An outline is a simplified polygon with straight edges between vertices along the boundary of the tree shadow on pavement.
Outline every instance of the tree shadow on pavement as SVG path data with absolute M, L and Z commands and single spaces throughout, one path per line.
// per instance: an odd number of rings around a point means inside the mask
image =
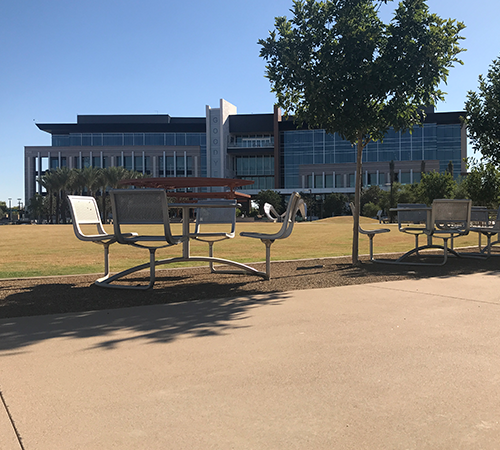
M 481 272 L 499 276 L 498 261 L 494 258 L 481 260 L 451 257 L 445 266 L 418 266 L 375 264 L 364 259 L 357 267 L 350 264 L 349 258 L 327 258 L 303 261 L 273 262 L 272 267 L 272 280 L 246 275 L 212 274 L 205 268 L 169 269 L 158 271 L 157 281 L 153 289 L 143 291 L 104 289 L 93 285 L 96 276 L 57 277 L 17 280 L 4 280 L 0 282 L 0 351 L 14 351 L 43 340 L 58 338 L 86 338 L 94 336 L 110 337 L 98 345 L 111 348 L 119 341 L 125 339 L 114 336 L 119 330 L 133 331 L 131 339 L 144 338 L 154 342 L 167 342 L 182 336 L 190 337 L 223 333 L 238 326 L 238 322 L 254 307 L 270 304 L 278 304 L 289 297 L 288 291 L 322 288 L 379 282 L 436 277 L 450 277 Z M 134 284 L 146 282 L 147 274 L 136 274 L 128 280 Z
M 267 304 L 278 304 L 288 297 L 283 293 L 269 293 L 269 294 L 217 299 L 196 300 L 162 304 L 152 304 L 148 306 L 86 311 L 70 314 L 53 314 L 42 316 L 35 316 L 3 320 L 0 327 L 0 353 L 18 351 L 37 342 L 59 338 L 86 338 L 99 337 L 97 347 L 112 348 L 121 342 L 142 339 L 158 343 L 170 342 L 180 337 L 195 337 L 224 334 L 230 330 L 241 327 L 238 323 L 248 315 L 251 309 Z M 69 285 L 60 285 L 60 294 L 69 295 L 76 290 Z M 35 295 L 45 289 L 41 287 L 34 290 Z M 77 292 L 89 288 L 76 288 Z M 53 290 L 53 286 L 48 285 L 49 289 Z M 210 289 L 209 284 L 203 288 Z

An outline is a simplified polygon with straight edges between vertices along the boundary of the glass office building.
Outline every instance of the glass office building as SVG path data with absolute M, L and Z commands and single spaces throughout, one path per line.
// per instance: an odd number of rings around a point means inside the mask
M 320 194 L 335 192 L 354 192 L 356 149 L 337 134 L 331 135 L 320 129 L 308 129 L 282 117 L 279 108 L 268 114 L 237 114 L 236 107 L 222 99 L 217 108 L 206 107 L 206 117 L 177 118 L 166 115 L 105 115 L 77 116 L 77 123 L 61 124 L 37 124 L 40 130 L 52 134 L 51 146 L 25 147 L 25 187 L 26 203 L 36 192 L 44 193 L 36 178 L 46 170 L 61 167 L 73 168 L 122 166 L 155 177 L 224 177 L 248 179 L 255 182 L 246 192 L 256 194 L 263 189 L 275 189 L 286 195 L 296 190 Z M 429 109 L 424 125 L 406 133 L 389 131 L 382 142 L 372 142 L 365 149 L 363 155 L 363 185 L 387 186 L 390 161 L 394 161 L 397 179 L 403 184 L 419 181 L 422 171 L 445 171 L 452 162 L 455 176 L 465 173 L 466 131 L 460 120 L 461 112 L 437 113 Z

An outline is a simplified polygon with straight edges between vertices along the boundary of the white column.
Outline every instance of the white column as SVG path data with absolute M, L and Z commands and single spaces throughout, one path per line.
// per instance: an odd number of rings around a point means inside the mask
M 42 161 L 41 154 L 39 151 L 37 156 L 38 160 L 38 177 L 41 177 L 42 175 Z M 42 192 L 42 187 L 40 183 L 38 183 L 38 193 L 41 194 Z

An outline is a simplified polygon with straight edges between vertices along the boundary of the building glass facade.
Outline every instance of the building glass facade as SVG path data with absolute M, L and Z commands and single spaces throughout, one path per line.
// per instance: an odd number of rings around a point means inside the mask
M 376 167 L 375 171 L 366 173 L 365 185 L 385 185 L 388 179 L 386 175 L 389 170 L 388 164 L 391 160 L 397 163 L 414 163 L 401 170 L 401 176 L 397 173 L 400 182 L 404 184 L 420 181 L 421 160 L 438 162 L 439 171 L 445 171 L 450 161 L 454 165 L 454 176 L 459 176 L 463 171 L 462 161 L 464 156 L 464 135 L 461 123 L 444 124 L 426 123 L 421 127 L 417 127 L 411 132 L 396 132 L 390 129 L 382 142 L 370 142 L 363 151 L 363 165 Z M 331 135 L 322 130 L 297 130 L 281 132 L 281 144 L 280 151 L 282 180 L 284 189 L 309 188 L 349 188 L 354 186 L 354 178 L 356 158 L 356 148 L 337 134 Z
M 26 205 L 35 192 L 43 192 L 36 180 L 45 170 L 63 167 L 73 168 L 122 166 L 155 177 L 194 177 L 220 176 L 253 180 L 254 184 L 244 190 L 253 195 L 264 189 L 274 189 L 284 194 L 307 189 L 318 194 L 333 192 L 354 192 L 355 181 L 356 149 L 337 134 L 331 135 L 322 130 L 298 126 L 290 120 L 283 119 L 277 107 L 272 114 L 238 115 L 234 106 L 222 99 L 218 108 L 206 107 L 206 117 L 190 118 L 176 118 L 165 115 L 107 116 L 78 116 L 76 124 L 36 124 L 40 129 L 52 135 L 52 145 L 43 147 L 25 147 L 25 183 Z M 455 176 L 465 173 L 466 134 L 460 119 L 461 112 L 437 113 L 430 111 L 423 126 L 406 133 L 389 131 L 382 142 L 369 142 L 363 153 L 363 186 L 387 186 L 389 178 L 389 162 L 394 161 L 397 180 L 404 184 L 420 181 L 422 168 L 428 171 L 445 171 L 451 161 Z

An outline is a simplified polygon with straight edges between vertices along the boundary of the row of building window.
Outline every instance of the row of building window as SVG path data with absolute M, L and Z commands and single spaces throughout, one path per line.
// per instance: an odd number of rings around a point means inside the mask
M 249 176 L 242 177 L 238 177 L 242 179 L 254 181 L 254 184 L 240 188 L 239 190 L 267 190 L 275 188 L 274 181 L 274 176 L 260 176 L 262 177 L 254 176 L 255 177 Z
M 444 125 L 430 124 L 425 124 L 424 127 L 415 128 L 412 133 L 397 133 L 391 130 L 386 134 L 383 142 L 373 142 L 367 145 L 363 152 L 363 162 L 436 160 L 444 161 L 446 166 L 450 160 L 454 166 L 456 175 L 460 174 L 462 128 L 460 124 L 448 124 Z M 300 177 L 300 167 L 304 165 L 338 164 L 355 163 L 356 159 L 356 152 L 352 145 L 336 134 L 332 135 L 328 134 L 323 130 L 296 130 L 283 132 L 281 141 L 282 171 L 284 175 L 284 188 L 293 188 L 301 184 Z
M 159 176 L 194 176 L 194 161 L 192 156 L 182 155 L 180 156 L 168 156 L 164 159 L 162 155 L 158 157 L 158 168 Z M 120 166 L 129 170 L 133 170 L 147 174 L 152 174 L 151 156 L 115 156 L 115 166 Z M 74 156 L 72 166 L 76 168 L 85 168 L 89 167 L 106 168 L 111 166 L 111 157 L 107 156 L 81 156 Z M 67 161 L 67 157 L 63 156 L 61 158 L 57 157 L 51 157 L 49 163 L 48 169 L 56 169 L 60 167 L 68 167 Z
M 241 136 L 228 136 L 228 147 L 245 148 L 259 148 L 272 147 L 274 144 L 274 136 L 268 135 L 245 135 Z
M 52 135 L 52 146 L 56 147 L 83 146 L 184 146 L 197 146 L 206 147 L 206 137 L 205 133 L 86 133 L 76 133 L 67 135 Z
M 349 174 L 313 174 L 306 176 L 304 188 L 355 188 L 355 176 L 354 172 Z M 363 173 L 363 177 L 362 181 L 364 186 L 370 186 L 374 185 L 385 186 L 390 183 L 390 173 Z M 394 181 L 405 184 L 418 183 L 421 179 L 421 172 L 396 172 Z
M 274 156 L 264 155 L 259 155 L 257 156 L 238 156 L 234 158 L 234 169 L 238 177 L 245 176 L 253 175 L 257 176 L 268 175 L 274 175 Z

